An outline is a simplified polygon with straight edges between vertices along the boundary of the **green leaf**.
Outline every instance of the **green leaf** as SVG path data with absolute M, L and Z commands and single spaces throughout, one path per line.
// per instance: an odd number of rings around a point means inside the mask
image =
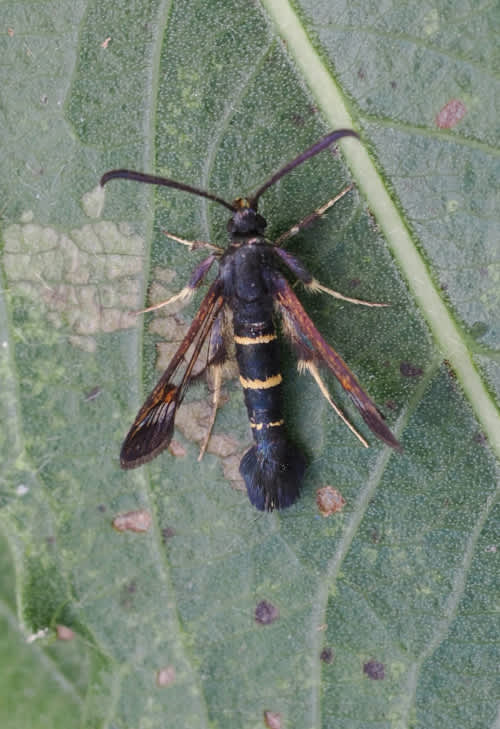
M 492 727 L 497 720 L 498 576 L 495 542 L 498 526 L 500 276 L 498 266 L 498 22 L 495 5 L 342 3 L 211 1 L 82 3 L 78 2 L 7 6 L 1 48 L 5 74 L 1 92 L 3 156 L 0 319 L 1 527 L 5 537 L 3 584 L 2 694 L 14 699 L 0 710 L 1 726 L 264 727 L 264 712 L 277 712 L 286 728 L 433 727 Z M 210 399 L 205 386 L 197 383 L 178 417 L 176 456 L 166 453 L 136 472 L 119 471 L 118 449 L 135 413 L 197 307 L 133 317 L 128 313 L 180 290 L 201 256 L 167 239 L 162 231 L 225 244 L 226 211 L 178 191 L 155 190 L 126 182 L 110 182 L 101 218 L 95 216 L 95 188 L 103 171 L 123 166 L 167 175 L 230 199 L 253 191 L 280 166 L 336 127 L 355 127 L 363 136 L 313 158 L 264 194 L 261 207 L 274 238 L 351 183 L 356 186 L 317 223 L 291 240 L 288 247 L 323 284 L 354 297 L 391 303 L 388 309 L 372 309 L 301 293 L 307 311 L 373 397 L 404 446 L 403 454 L 389 452 L 372 437 L 330 377 L 327 385 L 372 446 L 363 450 L 284 349 L 289 435 L 307 454 L 308 466 L 301 500 L 284 513 L 257 514 L 238 481 L 238 462 L 251 440 L 238 382 L 227 380 L 208 454 L 196 461 Z M 117 514 L 145 510 L 153 518 L 148 532 L 119 532 L 110 526 Z M 321 517 L 315 492 L 330 484 L 347 502 L 341 512 Z M 73 629 L 74 640 L 55 640 L 57 625 Z

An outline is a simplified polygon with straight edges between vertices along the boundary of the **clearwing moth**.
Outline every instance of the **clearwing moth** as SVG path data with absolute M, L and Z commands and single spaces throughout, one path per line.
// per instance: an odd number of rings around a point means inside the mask
M 188 283 L 180 293 L 151 309 L 177 301 L 187 301 L 202 282 L 214 262 L 218 261 L 218 272 L 176 353 L 167 368 L 139 411 L 124 441 L 120 456 L 121 466 L 127 470 L 148 462 L 168 447 L 173 435 L 175 415 L 193 378 L 194 366 L 205 344 L 207 351 L 205 370 L 212 369 L 215 384 L 213 417 L 202 451 L 206 447 L 215 416 L 220 389 L 220 370 L 228 355 L 227 347 L 228 335 L 232 336 L 254 444 L 244 455 L 240 464 L 240 472 L 245 481 L 250 502 L 259 510 L 283 509 L 293 504 L 299 496 L 306 464 L 301 451 L 288 440 L 285 429 L 282 400 L 282 378 L 277 337 L 274 320 L 276 313 L 281 316 L 283 332 L 290 340 L 299 360 L 299 368 L 308 370 L 313 376 L 327 400 L 366 447 L 366 442 L 334 404 L 319 373 L 318 365 L 324 365 L 334 374 L 374 434 L 392 448 L 400 449 L 400 445 L 385 423 L 377 408 L 343 360 L 323 338 L 307 314 L 280 269 L 285 268 L 309 290 L 320 291 L 351 302 L 371 306 L 385 306 L 347 297 L 320 284 L 304 267 L 300 261 L 282 248 L 282 243 L 321 216 L 343 193 L 302 220 L 272 243 L 265 236 L 266 221 L 258 212 L 258 202 L 264 192 L 296 167 L 344 137 L 359 137 L 353 130 L 339 129 L 328 134 L 277 171 L 251 196 L 229 202 L 211 193 L 171 179 L 125 169 L 107 171 L 100 180 L 101 187 L 114 179 L 123 179 L 172 188 L 209 199 L 227 208 L 231 214 L 227 226 L 230 244 L 225 248 L 201 241 L 190 242 L 168 233 L 169 237 L 195 248 L 205 248 L 211 252 L 194 270 Z M 227 309 L 232 313 L 232 325 L 228 322 Z

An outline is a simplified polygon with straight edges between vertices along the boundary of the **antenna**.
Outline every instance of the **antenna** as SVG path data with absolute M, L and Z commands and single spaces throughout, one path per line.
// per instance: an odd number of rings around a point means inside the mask
M 253 209 L 257 209 L 258 201 L 261 195 L 272 185 L 296 167 L 314 156 L 339 139 L 348 136 L 359 139 L 359 135 L 355 131 L 348 129 L 341 129 L 331 132 L 284 166 L 265 182 L 249 200 L 250 205 Z
M 112 179 L 123 179 L 136 181 L 142 183 L 173 188 L 209 199 L 225 207 L 234 213 L 239 209 L 237 205 L 228 202 L 218 196 L 198 188 L 168 178 L 126 169 L 114 169 L 105 173 L 99 182 L 102 188 Z M 353 137 L 359 139 L 359 135 L 355 131 L 348 129 L 340 129 L 329 133 L 294 159 L 286 164 L 267 180 L 248 200 L 251 209 L 257 210 L 259 197 L 270 187 L 295 168 L 338 140 L 344 137 Z
M 113 179 L 125 179 L 153 185 L 164 186 L 180 190 L 203 197 L 216 202 L 222 205 L 234 213 L 236 209 L 234 205 L 213 194 L 192 186 L 167 178 L 125 169 L 116 169 L 107 172 L 103 175 L 100 181 L 100 186 L 103 187 L 108 182 Z

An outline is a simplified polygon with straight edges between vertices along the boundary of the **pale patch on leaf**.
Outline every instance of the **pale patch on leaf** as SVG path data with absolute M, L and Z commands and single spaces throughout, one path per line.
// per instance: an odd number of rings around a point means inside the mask
M 281 714 L 277 712 L 268 711 L 264 711 L 264 720 L 265 726 L 269 729 L 281 729 L 283 725 L 282 722 Z
M 465 104 L 460 99 L 452 99 L 445 104 L 445 105 L 438 113 L 436 117 L 436 124 L 439 128 L 448 129 L 452 128 L 466 115 L 467 111 Z
M 240 452 L 242 447 L 240 442 L 230 436 L 222 434 L 216 434 L 211 436 L 207 449 L 207 451 L 222 458 L 226 458 Z
M 170 686 L 175 680 L 176 676 L 175 666 L 170 665 L 161 669 L 157 672 L 156 679 L 157 686 L 161 688 Z
M 171 454 L 175 457 L 184 457 L 186 454 L 186 450 L 179 441 L 173 439 L 170 444 L 168 449 Z
M 342 510 L 346 503 L 340 491 L 330 486 L 327 486 L 317 490 L 316 495 L 316 502 L 319 510 L 323 517 L 325 517 Z
M 71 331 L 69 342 L 85 351 L 94 351 L 96 346 L 94 336 L 102 332 L 110 332 L 135 326 L 136 318 L 129 310 L 137 308 L 141 287 L 143 239 L 125 226 L 103 221 L 76 229 L 67 235 L 52 228 L 30 223 L 10 225 L 5 231 L 5 245 L 3 258 L 8 284 L 20 294 L 30 299 L 35 304 L 43 304 L 47 311 L 47 316 L 55 328 L 69 327 Z
M 131 531 L 139 533 L 148 531 L 151 527 L 152 519 L 150 512 L 146 510 L 136 510 L 118 515 L 112 522 L 113 527 L 118 531 Z
M 30 634 L 26 639 L 26 643 L 30 644 L 41 639 L 42 639 L 46 638 L 50 630 L 46 627 L 42 629 L 40 629 L 34 633 Z
M 105 188 L 98 184 L 93 190 L 83 195 L 82 200 L 82 206 L 87 216 L 93 218 L 100 218 L 103 209 L 105 198 Z
M 56 634 L 58 639 L 64 641 L 68 641 L 73 640 L 75 636 L 75 632 L 67 626 L 60 624 L 56 625 Z
M 206 434 L 207 429 L 209 425 L 212 408 L 208 398 L 205 400 L 199 400 L 188 403 L 183 403 L 176 415 L 176 426 L 187 439 L 198 443 L 202 442 Z

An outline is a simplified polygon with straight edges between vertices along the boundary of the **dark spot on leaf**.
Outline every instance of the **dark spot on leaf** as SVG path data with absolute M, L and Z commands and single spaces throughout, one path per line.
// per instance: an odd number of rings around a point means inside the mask
M 56 539 L 55 536 L 51 535 L 46 538 L 46 541 L 47 545 L 51 546 L 55 544 L 56 543 Z
M 473 442 L 474 442 L 480 445 L 485 445 L 487 442 L 487 438 L 485 434 L 483 432 L 479 431 L 473 437 Z
M 319 510 L 323 517 L 327 517 L 332 514 L 341 511 L 345 505 L 346 502 L 339 491 L 331 486 L 326 486 L 316 491 L 316 502 Z
M 123 585 L 121 589 L 120 604 L 125 610 L 134 610 L 134 602 L 132 597 L 137 591 L 137 584 L 135 580 L 131 580 Z
M 369 208 L 367 210 L 368 215 L 368 219 L 370 227 L 377 230 L 379 229 L 374 212 Z
M 443 363 L 447 370 L 449 375 L 452 379 L 456 380 L 457 376 L 449 360 L 444 358 Z
M 385 678 L 385 668 L 383 663 L 374 660 L 371 660 L 364 664 L 363 670 L 366 675 L 370 678 L 374 680 L 381 680 Z
M 387 400 L 385 403 L 386 408 L 393 411 L 397 409 L 397 404 L 395 401 L 391 400 Z
M 298 114 L 295 114 L 292 116 L 292 120 L 295 126 L 299 127 L 303 126 L 305 122 L 304 117 Z
M 415 377 L 423 375 L 423 369 L 420 367 L 412 364 L 406 361 L 400 363 L 400 373 L 405 377 Z
M 277 712 L 264 711 L 264 720 L 265 726 L 269 729 L 279 729 L 283 726 L 282 721 L 281 714 Z
M 349 285 L 350 288 L 355 288 L 361 284 L 361 279 L 357 278 L 354 278 L 350 280 L 348 285 Z
M 375 544 L 379 543 L 380 539 L 380 535 L 378 531 L 377 530 L 373 530 L 371 534 L 371 541 Z
M 452 128 L 464 117 L 467 112 L 467 110 L 463 102 L 457 99 L 452 99 L 439 111 L 436 117 L 436 124 L 439 128 L 448 129 Z
M 257 623 L 264 625 L 268 625 L 272 623 L 279 618 L 279 612 L 278 608 L 271 603 L 263 599 L 256 607 L 255 612 L 255 619 Z
M 391 88 L 393 89 L 397 88 L 397 82 L 393 80 L 393 81 L 390 82 Z
M 328 648 L 324 648 L 321 652 L 320 655 L 320 659 L 324 662 L 328 664 L 330 664 L 333 662 L 334 656 L 332 649 Z
M 172 527 L 168 526 L 161 529 L 162 540 L 163 544 L 167 544 L 165 543 L 174 536 L 176 532 L 175 531 Z
M 104 513 L 106 510 L 106 506 L 103 504 L 99 504 L 97 508 L 99 512 Z
M 87 393 L 85 395 L 84 401 L 89 402 L 95 400 L 100 395 L 102 391 L 100 387 L 98 386 L 97 386 L 93 388 Z
M 365 71 L 361 68 L 359 68 L 357 73 L 358 77 L 360 80 L 364 80 L 365 78 Z

